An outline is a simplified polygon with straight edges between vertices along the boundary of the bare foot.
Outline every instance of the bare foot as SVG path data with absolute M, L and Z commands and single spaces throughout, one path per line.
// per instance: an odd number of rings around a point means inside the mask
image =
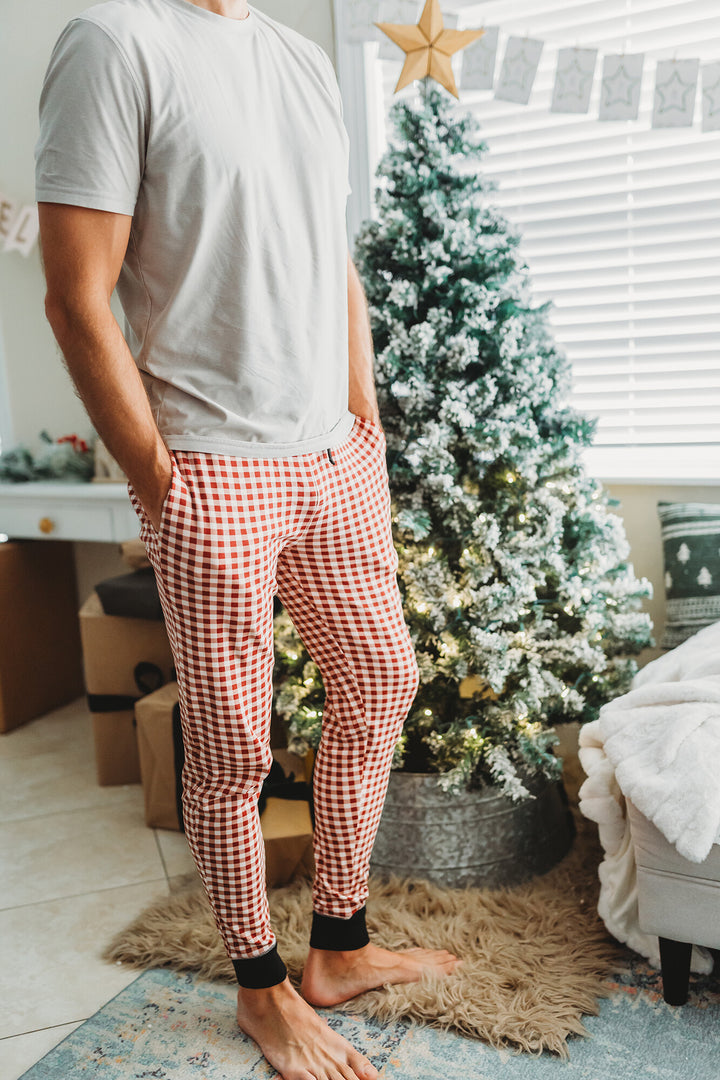
M 337 951 L 310 949 L 302 980 L 301 992 L 307 1001 L 318 1007 L 328 1007 L 338 1004 L 366 991 L 382 985 L 418 981 L 428 972 L 442 977 L 452 974 L 461 962 L 455 955 L 443 950 L 410 949 L 394 952 L 369 944 L 360 949 L 349 951 Z
M 359 1053 L 341 1036 L 332 1030 L 297 993 L 286 978 L 282 983 L 266 989 L 256 990 L 239 988 L 237 1016 L 239 1027 L 256 1042 L 267 1060 L 284 1080 L 377 1080 L 379 1074 L 367 1059 Z

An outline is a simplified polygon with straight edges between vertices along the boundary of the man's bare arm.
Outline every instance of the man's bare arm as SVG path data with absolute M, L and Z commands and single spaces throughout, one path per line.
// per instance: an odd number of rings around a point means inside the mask
M 131 216 L 63 204 L 39 202 L 41 250 L 47 286 L 45 310 L 72 379 L 99 436 L 127 476 L 154 525 L 158 528 L 161 508 L 171 482 L 172 468 L 169 453 L 158 431 L 138 369 L 109 304 L 121 268 L 130 233 Z
M 348 251 L 348 317 L 349 339 L 349 411 L 380 424 L 378 407 L 375 389 L 373 363 L 374 359 L 373 344 L 366 297 L 357 271 Z

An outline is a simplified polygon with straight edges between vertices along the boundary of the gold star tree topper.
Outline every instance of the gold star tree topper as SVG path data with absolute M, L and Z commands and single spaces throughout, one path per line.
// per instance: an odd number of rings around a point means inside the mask
M 451 63 L 451 56 L 484 34 L 484 30 L 463 30 L 445 29 L 439 0 L 426 0 L 418 25 L 411 24 L 375 23 L 384 33 L 406 53 L 404 65 L 394 91 L 396 93 L 414 80 L 428 76 L 434 79 L 459 99 Z

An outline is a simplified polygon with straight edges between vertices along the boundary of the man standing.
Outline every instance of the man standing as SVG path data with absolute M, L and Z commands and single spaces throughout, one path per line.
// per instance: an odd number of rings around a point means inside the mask
M 55 46 L 42 89 L 36 179 L 49 320 L 94 427 L 129 477 L 129 491 L 156 574 L 178 676 L 186 764 L 183 776 L 186 834 L 239 982 L 238 1021 L 285 1080 L 372 1080 L 377 1071 L 319 1018 L 310 1005 L 331 1006 L 374 986 L 452 972 L 459 961 L 447 952 L 415 950 L 394 954 L 370 944 L 365 926 L 368 867 L 395 744 L 417 688 L 417 668 L 397 588 L 383 432 L 377 414 L 367 305 L 345 238 L 348 144 L 335 72 L 321 47 L 242 0 L 106 0 L 69 21 Z M 269 739 L 273 652 L 273 595 L 278 594 L 322 673 L 327 698 L 314 778 L 316 803 L 314 913 L 301 997 L 290 986 L 269 921 L 257 798 L 271 762 Z M 126 318 L 124 334 L 112 314 L 110 298 L 116 285 Z

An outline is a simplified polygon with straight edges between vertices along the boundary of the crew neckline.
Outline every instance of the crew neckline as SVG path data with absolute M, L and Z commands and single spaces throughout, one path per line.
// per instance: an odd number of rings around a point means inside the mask
M 212 12 L 191 2 L 191 0 L 163 0 L 167 3 L 190 16 L 200 18 L 208 25 L 214 25 L 225 33 L 240 34 L 244 35 L 253 33 L 257 22 L 254 7 L 248 3 L 249 14 L 243 19 L 237 19 Z

